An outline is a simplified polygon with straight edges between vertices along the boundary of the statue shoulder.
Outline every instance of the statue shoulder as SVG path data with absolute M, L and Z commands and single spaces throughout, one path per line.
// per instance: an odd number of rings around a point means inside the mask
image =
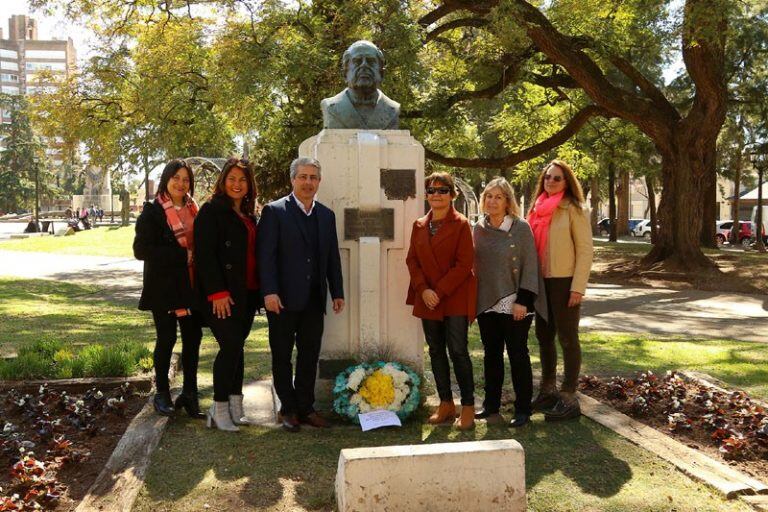
M 324 109 L 330 107 L 332 107 L 345 102 L 349 102 L 349 101 L 346 95 L 346 89 L 336 95 L 332 97 L 325 98 L 321 101 L 321 105 Z
M 399 111 L 400 107 L 399 103 L 393 100 L 380 91 L 380 103 L 394 110 Z

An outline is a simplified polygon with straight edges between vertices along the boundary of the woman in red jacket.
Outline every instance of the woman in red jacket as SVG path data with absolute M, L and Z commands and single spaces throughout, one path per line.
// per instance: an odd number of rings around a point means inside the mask
M 433 425 L 455 420 L 456 412 L 451 391 L 449 357 L 460 389 L 462 406 L 458 427 L 463 430 L 474 428 L 474 388 L 472 364 L 468 352 L 468 326 L 475 316 L 477 285 L 473 272 L 474 254 L 471 228 L 467 219 L 453 208 L 452 200 L 457 196 L 454 180 L 448 173 L 434 173 L 425 179 L 426 197 L 431 209 L 428 214 L 414 222 L 407 259 L 410 281 L 407 304 L 414 306 L 412 315 L 421 318 L 440 402 L 438 409 L 427 421 Z

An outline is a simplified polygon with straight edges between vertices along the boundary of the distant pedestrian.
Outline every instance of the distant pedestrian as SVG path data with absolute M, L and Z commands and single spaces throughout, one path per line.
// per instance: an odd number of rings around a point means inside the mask
M 562 160 L 553 160 L 541 172 L 528 216 L 533 233 L 545 286 L 548 316 L 536 315 L 536 335 L 539 342 L 542 371 L 542 378 L 538 396 L 533 404 L 534 410 L 545 412 L 545 419 L 549 421 L 563 420 L 577 417 L 581 414 L 579 404 L 575 395 L 581 364 L 581 353 L 579 337 L 580 306 L 585 293 L 592 263 L 593 251 L 592 237 L 589 217 L 583 208 L 584 198 L 581 187 L 570 166 Z M 556 388 L 557 351 L 555 345 L 555 335 L 559 340 L 563 352 L 564 376 L 559 395 Z

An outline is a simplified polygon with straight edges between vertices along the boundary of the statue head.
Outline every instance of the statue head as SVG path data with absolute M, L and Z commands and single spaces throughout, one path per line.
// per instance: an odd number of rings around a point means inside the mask
M 382 81 L 385 62 L 383 54 L 376 45 L 369 41 L 359 40 L 352 44 L 343 54 L 342 65 L 347 85 L 350 89 L 365 95 L 373 94 L 379 87 Z

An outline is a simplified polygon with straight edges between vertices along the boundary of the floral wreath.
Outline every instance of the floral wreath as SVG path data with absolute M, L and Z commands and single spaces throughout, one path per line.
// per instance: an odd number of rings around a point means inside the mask
M 358 414 L 370 412 L 374 410 L 387 410 L 395 412 L 402 421 L 418 408 L 420 401 L 419 387 L 421 380 L 419 376 L 407 366 L 394 362 L 377 361 L 373 363 L 363 363 L 348 367 L 336 377 L 333 392 L 333 408 L 336 413 L 359 424 Z

